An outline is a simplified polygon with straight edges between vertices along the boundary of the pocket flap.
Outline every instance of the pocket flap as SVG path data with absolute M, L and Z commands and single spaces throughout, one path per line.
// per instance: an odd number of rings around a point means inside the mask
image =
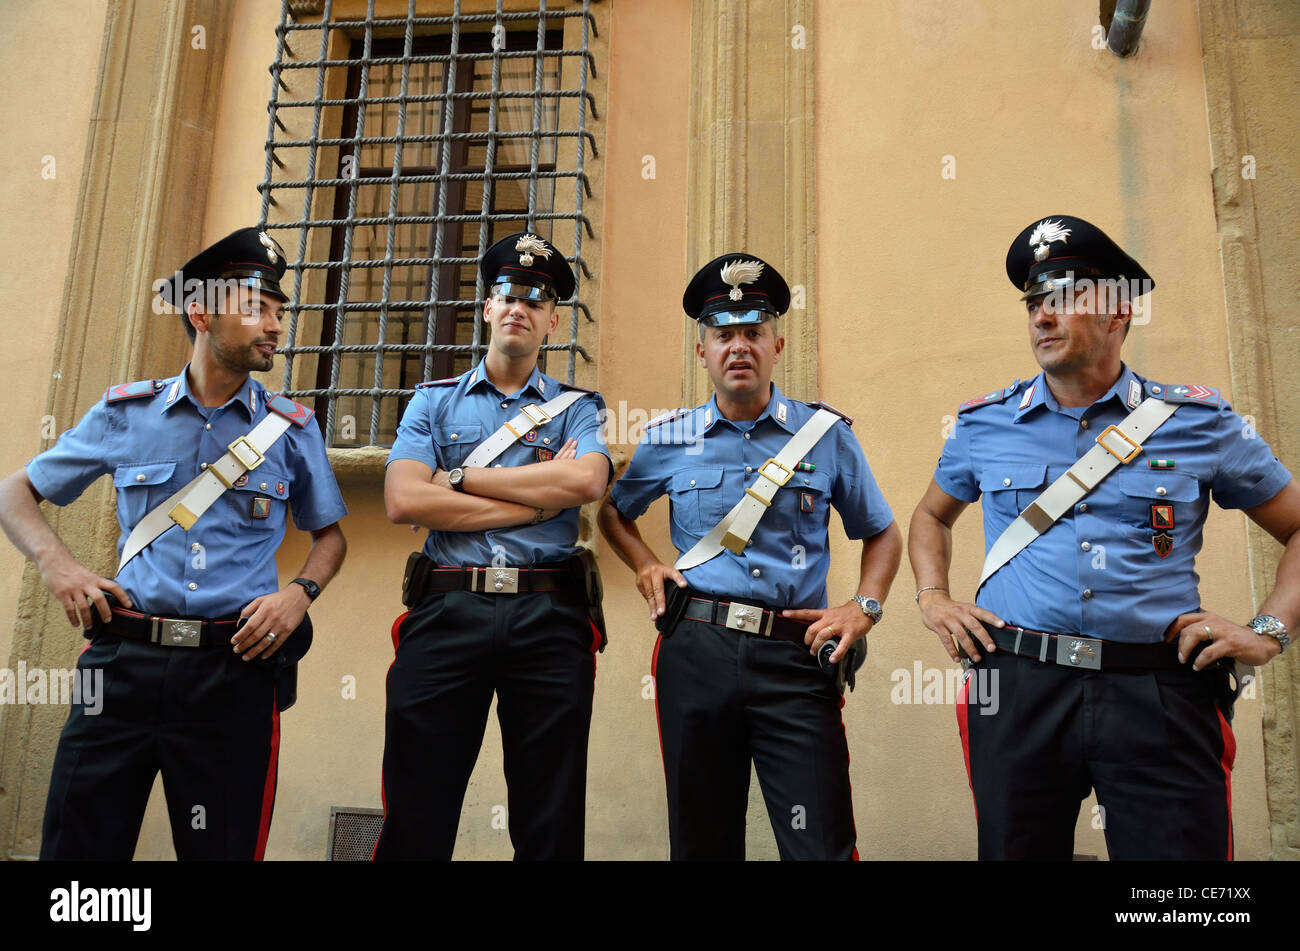
M 464 425 L 453 425 L 434 425 L 432 433 L 434 441 L 440 445 L 453 446 L 464 444 L 475 446 L 483 438 L 481 426 L 476 424 Z
M 719 487 L 722 481 L 723 471 L 721 467 L 696 467 L 674 473 L 671 479 L 670 489 L 674 492 L 682 492 L 694 489 L 711 489 Z
M 1007 489 L 1029 489 L 1043 487 L 1046 481 L 1046 465 L 1001 465 L 985 470 L 981 476 L 979 487 L 982 492 L 997 491 Z
M 122 465 L 115 469 L 113 478 L 114 486 L 121 488 L 137 485 L 157 485 L 165 483 L 172 477 L 176 465 L 175 461 L 160 461 L 156 462 Z
M 1184 473 L 1144 469 L 1124 469 L 1114 475 L 1123 494 L 1133 497 L 1159 501 L 1191 502 L 1198 500 L 1200 493 L 1200 483 L 1194 476 Z

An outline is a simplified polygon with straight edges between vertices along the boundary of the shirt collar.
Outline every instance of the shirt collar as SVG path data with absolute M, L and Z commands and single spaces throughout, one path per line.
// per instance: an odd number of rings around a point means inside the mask
M 520 393 L 531 390 L 545 401 L 559 395 L 560 387 L 556 381 L 541 373 L 539 367 L 535 366 Z M 469 378 L 467 390 L 471 392 L 481 385 L 488 386 L 505 396 L 511 395 L 502 393 L 486 376 L 485 361 L 481 361 L 478 365 L 469 372 Z
M 755 420 L 755 426 L 766 418 L 793 435 L 797 430 L 792 409 L 792 403 L 780 390 L 775 383 L 771 383 L 771 397 L 761 414 Z M 723 417 L 718 407 L 716 393 L 697 412 L 703 412 L 700 431 L 707 433 L 719 422 L 726 422 L 736 427 Z
M 186 400 L 196 407 L 202 406 L 193 393 L 189 383 L 188 372 L 191 364 L 187 363 L 181 373 L 164 387 L 162 391 L 164 398 L 160 412 L 165 414 L 173 407 Z M 268 399 L 267 392 L 264 387 L 250 376 L 245 381 L 231 399 L 224 406 L 229 406 L 233 401 L 242 405 L 250 421 L 256 414 L 259 409 L 264 408 Z
M 1054 412 L 1062 411 L 1060 404 L 1052 394 L 1045 379 L 1045 372 L 1040 372 L 1033 380 L 1028 388 L 1020 392 L 1017 410 L 1013 419 L 1018 422 L 1041 405 Z M 1094 402 L 1094 406 L 1104 404 L 1113 399 L 1117 399 L 1130 409 L 1136 408 L 1136 403 L 1130 398 L 1130 394 L 1135 394 L 1138 402 L 1142 399 L 1142 382 L 1126 364 L 1122 364 L 1121 373 L 1116 381 L 1101 398 Z

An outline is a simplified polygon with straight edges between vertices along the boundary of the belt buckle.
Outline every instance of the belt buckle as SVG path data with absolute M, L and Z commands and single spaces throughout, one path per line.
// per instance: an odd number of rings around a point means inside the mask
M 483 589 L 485 593 L 513 594 L 518 593 L 519 569 L 515 568 L 502 568 L 491 567 L 482 569 L 485 573 L 484 585 Z
M 539 406 L 535 404 L 529 404 L 520 407 L 520 413 L 528 418 L 534 425 L 539 427 L 552 421 L 553 417 L 547 413 Z
M 755 606 L 733 601 L 729 605 L 725 626 L 731 629 L 751 633 L 760 633 L 761 622 L 763 610 Z
M 165 646 L 176 647 L 201 647 L 201 623 L 192 620 L 152 617 L 151 642 Z
M 254 469 L 261 465 L 264 460 L 264 455 L 244 436 L 240 436 L 229 444 L 227 448 L 244 468 L 248 470 Z
M 1095 670 L 1100 669 L 1103 644 L 1100 640 L 1057 635 L 1056 663 L 1060 664 Z

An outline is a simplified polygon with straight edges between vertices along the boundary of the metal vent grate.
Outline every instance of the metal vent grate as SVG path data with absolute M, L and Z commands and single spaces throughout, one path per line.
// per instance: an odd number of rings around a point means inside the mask
M 382 827 L 383 809 L 331 806 L 329 834 L 326 861 L 370 861 Z

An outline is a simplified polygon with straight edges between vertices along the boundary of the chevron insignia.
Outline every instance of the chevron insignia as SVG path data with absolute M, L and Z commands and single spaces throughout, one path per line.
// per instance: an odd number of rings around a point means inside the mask
M 266 403 L 267 409 L 275 412 L 301 428 L 315 415 L 309 408 L 286 397 L 277 394 Z

